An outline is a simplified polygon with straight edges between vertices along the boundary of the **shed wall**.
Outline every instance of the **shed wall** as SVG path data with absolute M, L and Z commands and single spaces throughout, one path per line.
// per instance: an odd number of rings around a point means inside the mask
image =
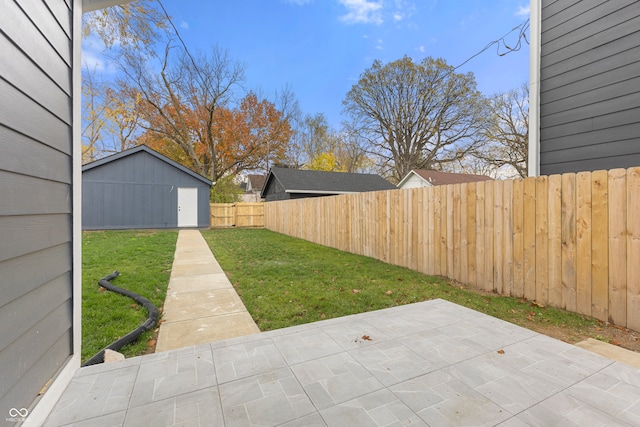
M 2 1 L 0 17 L 0 51 L 4 59 L 0 61 L 0 188 L 0 323 L 0 419 L 7 417 L 11 408 L 29 408 L 45 384 L 63 368 L 73 352 L 72 319 L 72 240 L 72 65 L 73 61 L 72 34 L 72 11 L 69 2 Z
M 608 1 L 600 0 L 542 0 L 540 76 L 540 173 L 544 175 L 587 170 L 622 168 L 640 165 L 640 2 L 633 0 Z
M 287 200 L 291 199 L 291 194 L 285 192 L 285 188 L 274 178 L 268 182 L 268 187 L 265 193 L 265 198 L 266 202 L 271 201 Z
M 209 227 L 209 187 L 201 181 L 145 152 L 138 152 L 83 172 L 83 230 L 110 229 L 177 228 L 177 187 L 198 188 L 198 227 Z

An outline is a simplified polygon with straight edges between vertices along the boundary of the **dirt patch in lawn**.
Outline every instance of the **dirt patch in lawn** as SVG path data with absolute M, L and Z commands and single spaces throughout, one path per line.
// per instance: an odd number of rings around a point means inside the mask
M 599 325 L 578 330 L 571 328 L 566 328 L 555 326 L 548 326 L 533 323 L 529 325 L 525 324 L 521 325 L 537 332 L 557 339 L 572 344 L 585 340 L 588 338 L 593 338 L 637 352 L 640 352 L 640 333 L 621 327 L 603 323 Z

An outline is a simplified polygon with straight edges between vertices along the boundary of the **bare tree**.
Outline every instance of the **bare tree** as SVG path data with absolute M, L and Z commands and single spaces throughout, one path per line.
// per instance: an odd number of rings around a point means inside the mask
M 155 56 L 155 43 L 166 34 L 170 23 L 166 14 L 158 8 L 155 0 L 137 0 L 137 1 L 89 12 L 83 15 L 83 32 L 86 38 L 91 34 L 96 35 L 104 44 L 107 49 L 117 44 L 120 49 L 129 50 L 142 50 L 148 55 Z
M 442 59 L 426 58 L 419 63 L 414 63 L 412 58 L 406 57 L 385 65 L 377 61 L 361 75 L 359 82 L 351 88 L 343 102 L 344 108 L 351 121 L 351 128 L 367 141 L 370 151 L 382 157 L 382 163 L 390 167 L 394 179 L 399 181 L 412 169 L 427 169 L 458 160 L 473 148 L 477 142 L 485 113 L 485 100 L 476 87 L 475 79 L 471 73 L 459 74 Z
M 82 159 L 83 163 L 91 162 L 99 157 L 102 149 L 101 143 L 107 122 L 106 112 L 109 107 L 109 100 L 107 88 L 105 84 L 96 74 L 95 69 L 90 69 L 84 64 L 82 72 L 83 76 L 82 95 Z
M 529 109 L 529 87 L 526 83 L 517 88 L 505 93 L 500 93 L 493 96 L 489 102 L 490 113 L 483 132 L 486 142 L 475 150 L 474 156 L 487 162 L 497 168 L 512 167 L 520 177 L 528 177 L 528 151 L 529 123 L 528 119 Z
M 146 108 L 143 108 L 144 123 L 140 125 L 147 130 L 176 144 L 184 153 L 194 170 L 214 180 L 223 175 L 223 171 L 218 170 L 217 153 L 217 141 L 214 131 L 215 110 L 224 106 L 234 97 L 234 90 L 244 80 L 244 68 L 242 64 L 232 61 L 227 52 L 214 46 L 209 53 L 192 56 L 182 49 L 174 62 L 172 53 L 175 48 L 167 42 L 158 71 L 153 71 L 148 68 L 145 60 L 133 54 L 125 56 L 123 70 L 134 88 L 141 94 Z M 202 143 L 208 152 L 204 158 L 196 152 L 194 142 Z

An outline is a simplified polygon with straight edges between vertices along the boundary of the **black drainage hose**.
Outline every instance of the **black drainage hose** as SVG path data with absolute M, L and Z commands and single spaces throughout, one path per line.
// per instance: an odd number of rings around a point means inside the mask
M 135 330 L 113 342 L 97 353 L 82 365 L 83 367 L 101 363 L 104 363 L 105 350 L 110 349 L 116 351 L 120 349 L 127 344 L 135 341 L 145 332 L 153 328 L 158 319 L 159 313 L 157 308 L 147 299 L 135 293 L 125 289 L 120 288 L 109 283 L 121 274 L 117 271 L 114 272 L 104 277 L 98 281 L 99 285 L 106 289 L 131 298 L 147 309 L 148 315 L 147 320 Z

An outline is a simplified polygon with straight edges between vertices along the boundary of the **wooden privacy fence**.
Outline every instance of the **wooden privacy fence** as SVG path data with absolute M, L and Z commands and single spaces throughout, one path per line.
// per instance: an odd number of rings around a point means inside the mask
M 212 228 L 231 227 L 264 227 L 264 202 L 251 203 L 247 202 L 239 202 L 237 203 L 210 203 L 210 225 Z
M 442 275 L 485 290 L 518 297 L 565 309 L 640 331 L 640 167 L 502 181 L 493 181 L 283 201 L 265 203 L 265 227 L 275 231 L 416 270 L 431 275 Z

